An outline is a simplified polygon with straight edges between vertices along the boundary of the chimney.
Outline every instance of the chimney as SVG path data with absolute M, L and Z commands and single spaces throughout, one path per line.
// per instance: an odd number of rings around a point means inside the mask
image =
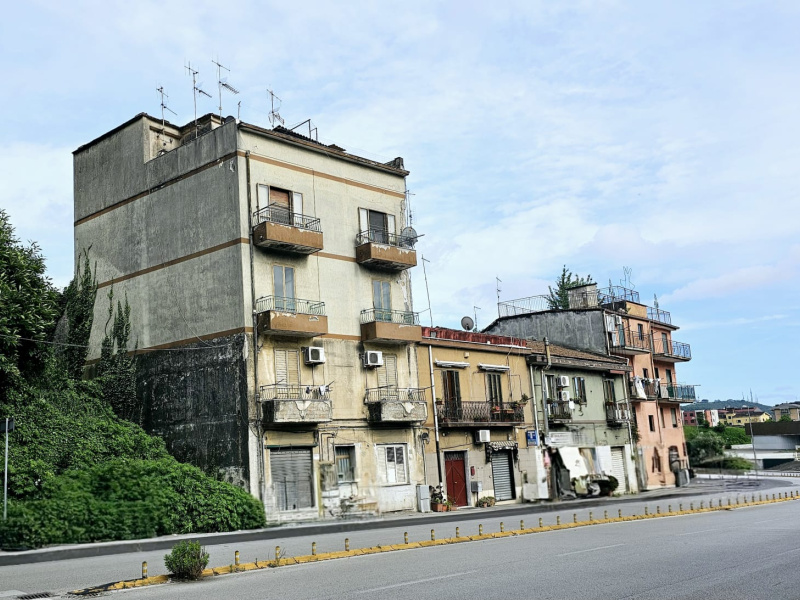
M 598 306 L 597 295 L 597 284 L 593 282 L 580 286 L 568 289 L 568 300 L 570 309 L 591 308 Z

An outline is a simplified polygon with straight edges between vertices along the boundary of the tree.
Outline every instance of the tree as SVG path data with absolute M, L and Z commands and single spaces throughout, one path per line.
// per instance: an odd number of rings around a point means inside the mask
M 788 415 L 782 415 L 779 420 L 778 422 L 792 422 L 792 420 L 790 416 Z
M 548 286 L 549 294 L 547 301 L 550 309 L 568 309 L 569 305 L 568 290 L 592 282 L 592 278 L 590 274 L 585 278 L 574 274 L 564 265 L 560 276 L 555 282 L 555 290 L 552 286 Z
M 690 461 L 695 465 L 718 458 L 723 455 L 724 449 L 724 442 L 722 438 L 711 430 L 707 431 L 700 431 L 690 440 L 686 440 Z
M 92 272 L 87 249 L 83 251 L 83 269 L 79 262 L 77 273 L 64 292 L 65 302 L 65 315 L 67 323 L 66 344 L 62 352 L 62 359 L 66 370 L 69 376 L 74 379 L 81 379 L 88 351 L 88 347 L 93 320 L 95 302 L 97 290 L 97 282 Z
M 98 378 L 104 398 L 121 418 L 138 423 L 141 421 L 138 411 L 139 404 L 136 398 L 135 381 L 135 359 L 129 355 L 128 348 L 131 327 L 130 322 L 130 307 L 126 296 L 124 305 L 118 300 L 116 311 L 114 311 L 113 285 L 108 294 L 109 306 L 104 338 L 101 345 L 101 353 L 98 369 Z
M 59 294 L 45 274 L 45 260 L 37 244 L 22 245 L 15 236 L 14 229 L 6 212 L 0 208 L 0 395 L 4 395 L 22 377 L 30 379 L 44 369 L 49 352 L 48 346 L 42 343 L 48 339 L 54 327 L 58 312 Z

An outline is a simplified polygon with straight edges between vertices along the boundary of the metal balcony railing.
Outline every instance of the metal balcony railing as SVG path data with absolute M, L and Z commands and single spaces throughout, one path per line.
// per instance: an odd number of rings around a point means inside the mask
M 515 423 L 524 421 L 524 407 L 520 405 L 513 406 L 500 404 L 494 405 L 485 401 L 478 402 L 466 401 L 451 401 L 437 406 L 437 416 L 441 424 L 465 423 Z
M 373 308 L 362 310 L 360 320 L 361 324 L 376 322 L 393 323 L 403 325 L 419 325 L 419 314 L 414 312 L 406 311 L 397 311 Z
M 272 310 L 302 314 L 325 316 L 325 302 L 274 296 L 267 296 L 259 298 L 256 302 L 256 313 L 262 313 Z
M 675 340 L 667 340 L 665 345 L 664 339 L 654 338 L 654 353 L 658 355 L 677 358 L 687 360 L 691 360 L 691 348 L 689 344 L 673 341 Z
M 297 385 L 272 384 L 259 386 L 259 400 L 263 402 L 270 401 L 330 401 L 330 388 L 326 385 Z
M 647 307 L 647 315 L 648 319 L 662 323 L 670 325 L 672 324 L 671 318 L 671 314 L 667 311 L 656 308 L 651 307 Z
M 677 400 L 684 400 L 688 402 L 692 402 L 696 400 L 695 386 L 687 384 L 667 384 L 667 391 L 669 398 Z
M 271 222 L 312 231 L 321 232 L 320 219 L 297 213 L 291 212 L 287 207 L 276 204 L 272 204 L 252 214 L 254 226 L 264 222 Z
M 627 349 L 631 349 L 645 351 L 650 351 L 651 347 L 650 338 L 646 333 L 640 335 L 638 331 L 624 328 L 618 328 L 611 332 L 611 344 L 612 348 Z
M 572 409 L 570 409 L 569 402 L 559 401 L 554 402 L 549 402 L 547 405 L 547 410 L 548 420 L 572 420 Z
M 417 240 L 417 236 L 410 236 L 402 234 L 396 234 L 384 229 L 376 228 L 372 228 L 359 233 L 356 238 L 356 244 L 360 245 L 368 243 L 376 243 L 394 246 L 412 250 Z
M 606 418 L 608 422 L 617 423 L 623 423 L 630 420 L 630 414 L 627 405 L 625 404 L 614 402 L 606 402 L 605 406 L 606 412 Z
M 382 387 L 380 388 L 367 388 L 365 395 L 365 403 L 369 404 L 378 403 L 403 402 L 425 402 L 425 389 L 417 388 L 408 388 Z
M 598 304 L 603 305 L 613 304 L 617 302 L 627 301 L 636 303 L 640 303 L 640 297 L 638 292 L 621 286 L 608 286 L 610 287 L 599 289 L 597 293 Z

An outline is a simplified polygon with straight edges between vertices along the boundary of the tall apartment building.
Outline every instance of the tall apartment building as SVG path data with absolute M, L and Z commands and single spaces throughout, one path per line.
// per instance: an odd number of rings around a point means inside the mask
M 413 307 L 408 269 L 416 265 L 413 236 L 405 229 L 405 169 L 401 158 L 382 164 L 280 128 L 268 129 L 211 115 L 181 127 L 141 114 L 74 151 L 75 252 L 88 249 L 100 288 L 95 308 L 89 364 L 97 361 L 107 317 L 109 288 L 117 300 L 126 297 L 131 307 L 132 340 L 138 342 L 138 419 L 147 430 L 163 437 L 174 455 L 210 471 L 219 471 L 263 500 L 269 521 L 314 517 L 343 510 L 394 510 L 415 508 L 415 483 L 423 480 L 419 426 L 427 417 L 426 404 L 418 383 L 415 344 L 422 335 Z
M 572 348 L 623 358 L 631 369 L 626 392 L 633 409 L 633 418 L 638 438 L 637 459 L 640 489 L 645 489 L 682 484 L 687 478 L 688 461 L 679 405 L 695 401 L 694 385 L 679 384 L 675 364 L 692 359 L 690 345 L 672 339 L 677 329 L 667 311 L 642 304 L 636 291 L 617 286 L 598 290 L 595 283 L 569 290 L 569 309 L 550 309 L 545 297 L 537 296 L 500 303 L 500 316 L 485 332 L 548 341 Z

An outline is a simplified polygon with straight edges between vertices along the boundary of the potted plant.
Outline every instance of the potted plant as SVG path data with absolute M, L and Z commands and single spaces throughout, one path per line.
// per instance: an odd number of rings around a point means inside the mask
M 444 512 L 448 510 L 447 504 L 441 486 L 429 486 L 430 494 L 430 500 L 431 510 L 434 512 Z
M 500 411 L 500 406 L 498 405 L 493 405 L 491 408 L 491 412 L 494 413 L 499 413 Z
M 444 503 L 446 507 L 445 511 L 453 511 L 457 510 L 457 505 L 452 500 L 448 499 L 444 501 Z
M 492 496 L 483 496 L 476 501 L 476 506 L 481 507 L 490 507 L 495 505 L 496 499 Z

